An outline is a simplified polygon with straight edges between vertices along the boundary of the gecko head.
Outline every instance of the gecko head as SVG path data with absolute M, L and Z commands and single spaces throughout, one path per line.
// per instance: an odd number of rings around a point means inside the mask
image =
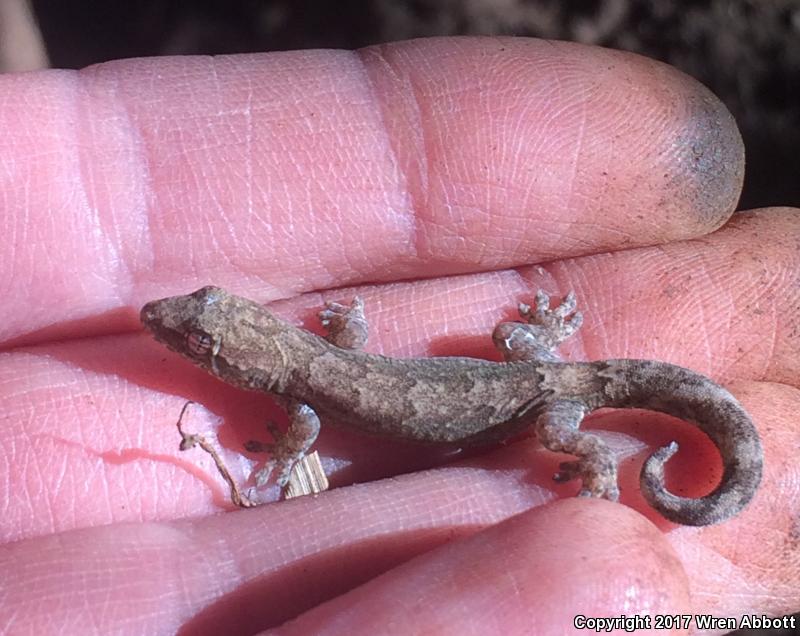
M 219 340 L 214 335 L 217 330 L 217 325 L 226 313 L 226 306 L 231 297 L 225 290 L 217 287 L 207 286 L 187 295 L 169 297 L 149 302 L 142 307 L 139 318 L 147 330 L 151 332 L 156 339 L 182 355 L 196 358 L 199 362 L 218 352 Z

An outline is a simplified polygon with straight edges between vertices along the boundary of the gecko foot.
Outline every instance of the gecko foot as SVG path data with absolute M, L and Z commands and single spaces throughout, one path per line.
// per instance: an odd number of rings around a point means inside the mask
M 578 478 L 582 480 L 582 487 L 577 496 L 582 497 L 595 497 L 602 498 L 612 501 L 619 501 L 619 490 L 617 483 L 616 466 L 611 472 L 606 468 L 606 472 L 594 473 L 592 468 L 587 471 L 582 465 L 582 461 L 562 462 L 559 467 L 560 470 L 553 475 L 553 480 L 559 483 L 563 483 Z
M 294 467 L 303 460 L 317 437 L 320 429 L 320 423 L 316 414 L 309 405 L 284 397 L 279 399 L 287 411 L 289 418 L 289 426 L 286 432 L 281 432 L 273 422 L 267 421 L 266 426 L 273 440 L 270 444 L 251 440 L 245 444 L 245 448 L 252 452 L 268 452 L 271 456 L 264 466 L 254 474 L 255 486 L 260 487 L 267 483 L 273 473 L 277 473 L 276 481 L 283 492 L 289 481 Z
M 570 291 L 559 305 L 552 309 L 550 307 L 550 296 L 540 289 L 536 295 L 534 309 L 524 303 L 520 303 L 518 308 L 520 317 L 530 324 L 541 327 L 542 337 L 547 336 L 549 348 L 553 349 L 559 344 L 574 334 L 582 326 L 583 317 L 581 312 L 576 311 L 577 301 L 574 291 Z
M 543 361 L 556 361 L 560 358 L 554 352 L 559 344 L 574 334 L 581 326 L 583 319 L 581 312 L 575 310 L 577 303 L 575 293 L 570 291 L 561 303 L 550 310 L 550 298 L 545 292 L 538 290 L 535 301 L 535 309 L 524 303 L 518 305 L 519 316 L 526 322 L 506 322 L 498 325 L 493 334 L 493 340 L 496 347 L 503 355 L 506 361 L 536 360 Z
M 364 301 L 357 295 L 349 306 L 334 302 L 327 302 L 325 309 L 321 310 L 318 314 L 322 324 L 327 330 L 326 340 L 341 348 L 350 349 L 361 349 L 366 344 L 368 337 L 368 324 L 364 312 Z
M 278 476 L 276 480 L 277 485 L 282 489 L 287 485 L 293 468 L 296 463 L 302 459 L 300 456 L 296 461 L 290 458 L 273 458 L 268 460 L 263 467 L 254 474 L 255 483 L 257 488 L 264 486 L 269 480 L 273 473 L 277 471 Z
M 275 441 L 271 443 L 254 440 L 247 441 L 244 446 L 247 451 L 255 453 L 267 453 L 271 455 L 262 468 L 257 471 L 253 476 L 257 488 L 264 486 L 270 479 L 273 473 L 277 474 L 276 483 L 282 489 L 287 485 L 293 468 L 305 455 L 305 449 L 298 450 L 292 448 L 292 441 L 289 434 L 280 432 L 273 422 L 267 422 L 267 428 Z

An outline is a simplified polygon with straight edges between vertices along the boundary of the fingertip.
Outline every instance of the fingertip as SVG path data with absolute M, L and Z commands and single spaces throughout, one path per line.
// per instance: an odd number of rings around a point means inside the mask
M 521 514 L 466 539 L 456 541 L 421 556 L 312 611 L 284 626 L 284 633 L 312 633 L 335 624 L 338 630 L 371 627 L 384 633 L 387 626 L 401 626 L 405 634 L 440 628 L 452 633 L 468 632 L 477 619 L 488 633 L 514 633 L 561 634 L 576 628 L 576 617 L 605 617 L 685 613 L 690 609 L 687 576 L 665 537 L 645 519 L 626 507 L 604 501 L 568 499 Z
M 744 148 L 735 121 L 724 105 L 703 85 L 673 67 L 633 53 L 571 43 L 519 38 L 434 38 L 381 45 L 361 52 L 416 215 L 420 234 L 416 247 L 419 255 L 453 261 L 476 259 L 483 265 L 506 265 L 665 242 L 703 235 L 719 227 L 733 213 L 743 182 Z M 474 240 L 478 250 L 463 249 Z
M 714 229 L 723 224 L 735 209 L 740 195 L 744 177 L 744 163 L 745 157 L 743 140 L 733 117 L 725 105 L 706 87 L 692 78 L 669 68 L 669 73 L 674 76 L 678 85 L 685 84 L 685 90 L 682 96 L 682 123 L 676 126 L 677 133 L 675 138 L 670 187 L 676 198 L 682 199 L 682 207 L 691 212 L 702 227 Z

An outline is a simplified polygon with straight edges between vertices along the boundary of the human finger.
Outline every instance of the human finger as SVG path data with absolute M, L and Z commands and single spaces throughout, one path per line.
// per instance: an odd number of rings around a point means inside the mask
M 60 71 L 2 76 L 2 153 L 11 168 L 4 172 L 0 274 L 7 302 L 0 305 L 0 339 L 10 345 L 136 329 L 137 310 L 145 301 L 213 282 L 262 301 L 348 284 L 495 269 L 588 253 L 662 243 L 704 234 L 721 225 L 733 210 L 742 182 L 743 150 L 733 118 L 704 87 L 666 65 L 627 53 L 573 44 L 509 38 L 439 38 L 383 45 L 357 51 L 308 51 L 244 56 L 157 58 L 117 61 L 76 72 Z

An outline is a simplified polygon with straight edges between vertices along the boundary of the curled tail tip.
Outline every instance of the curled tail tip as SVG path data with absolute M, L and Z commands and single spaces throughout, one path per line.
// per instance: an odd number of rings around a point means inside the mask
M 661 468 L 679 449 L 679 445 L 676 441 L 672 441 L 665 446 L 660 448 L 650 455 L 646 461 L 644 469 L 647 470 L 649 465 L 651 470 L 655 470 L 657 465 Z
M 640 484 L 642 492 L 649 501 L 663 494 L 668 494 L 665 486 L 664 471 L 664 467 L 667 461 L 673 457 L 680 447 L 677 442 L 671 441 L 668 445 L 661 447 L 651 454 L 645 461 L 640 474 Z
M 739 466 L 737 470 L 732 471 L 726 467 L 720 484 L 708 495 L 697 498 L 686 498 L 677 496 L 669 492 L 666 488 L 664 476 L 664 465 L 678 450 L 678 444 L 674 441 L 666 446 L 660 448 L 650 455 L 645 462 L 640 473 L 640 488 L 643 495 L 650 505 L 668 520 L 682 525 L 701 526 L 716 524 L 726 520 L 738 514 L 752 499 L 760 482 L 762 467 L 760 461 L 756 462 L 749 466 Z

